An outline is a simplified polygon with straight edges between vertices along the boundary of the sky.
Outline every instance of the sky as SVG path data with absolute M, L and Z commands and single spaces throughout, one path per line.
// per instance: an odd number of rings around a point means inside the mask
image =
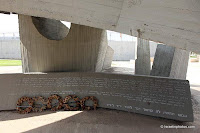
M 12 14 L 13 15 L 0 14 L 0 33 L 6 33 L 13 32 L 11 33 L 15 32 L 19 32 L 18 19 L 18 15 Z
M 19 15 L 14 14 L 8 15 L 4 14 L 0 14 L 0 33 L 6 33 L 13 32 L 11 33 L 15 32 L 19 32 L 18 16 Z M 69 22 L 61 21 L 68 27 L 70 27 L 71 24 Z

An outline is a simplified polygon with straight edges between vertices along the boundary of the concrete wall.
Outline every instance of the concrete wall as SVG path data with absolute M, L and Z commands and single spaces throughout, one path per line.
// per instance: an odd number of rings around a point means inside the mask
M 3 39 L 5 40 L 0 40 L 0 59 L 21 59 L 20 44 L 20 40 L 18 39 Z
M 124 61 L 135 60 L 136 58 L 136 53 L 135 55 L 136 47 L 136 42 L 128 41 L 109 41 L 108 44 L 114 51 L 114 53 L 113 60 L 116 61 Z M 157 46 L 157 43 L 153 42 L 150 42 L 150 57 L 154 57 Z
M 135 49 L 136 51 L 135 47 L 136 43 L 134 42 L 130 42 L 126 41 L 128 42 L 123 41 L 125 42 L 115 41 L 109 41 L 108 45 L 114 50 L 114 53 L 113 60 L 119 60 L 117 61 L 128 60 L 135 59 Z

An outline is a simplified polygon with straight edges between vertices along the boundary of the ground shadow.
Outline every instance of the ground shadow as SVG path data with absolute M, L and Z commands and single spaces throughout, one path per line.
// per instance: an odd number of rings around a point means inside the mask
M 117 133 L 118 132 L 125 132 L 123 133 L 132 132 L 159 132 L 162 130 L 161 125 L 192 125 L 192 123 L 186 123 L 170 120 L 159 118 L 148 116 L 120 111 L 105 109 L 100 109 L 96 111 L 85 111 L 76 115 L 67 118 L 38 128 L 27 131 L 25 132 L 28 133 L 42 133 L 46 132 L 51 133 L 61 133 L 70 132 L 68 133 L 79 132 L 91 133 L 100 132 L 104 133 L 106 132 L 110 133 L 113 132 Z M 183 132 L 187 132 L 193 130 L 199 130 L 195 128 L 196 129 L 189 129 L 185 130 L 181 129 L 179 131 Z M 177 132 L 177 129 L 172 129 L 172 130 Z

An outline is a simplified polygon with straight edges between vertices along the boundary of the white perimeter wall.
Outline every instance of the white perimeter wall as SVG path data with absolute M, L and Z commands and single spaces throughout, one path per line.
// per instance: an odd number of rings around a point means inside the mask
M 5 40 L 0 40 L 0 59 L 21 59 L 20 43 L 20 40 L 18 39 L 7 39 Z
M 135 60 L 136 58 L 136 53 L 135 53 L 137 49 L 136 46 L 136 42 L 134 41 L 110 41 L 109 40 L 108 45 L 111 46 L 114 51 L 114 53 L 113 60 L 116 61 L 124 61 Z M 153 42 L 150 42 L 150 56 L 153 57 L 154 57 L 157 46 L 157 43 Z

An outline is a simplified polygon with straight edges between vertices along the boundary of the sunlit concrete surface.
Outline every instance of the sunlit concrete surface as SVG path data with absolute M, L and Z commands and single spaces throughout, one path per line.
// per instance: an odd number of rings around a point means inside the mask
M 0 66 L 0 74 L 7 73 L 22 73 L 22 66 Z
M 189 63 L 187 75 L 187 80 L 189 80 L 192 88 L 196 87 L 194 88 L 199 87 L 200 89 L 200 63 L 198 62 L 194 62 L 196 63 Z
M 11 112 L 1 112 L 0 125 L 0 133 L 17 133 L 29 131 L 35 129 L 51 124 L 55 123 L 64 119 L 66 119 L 73 116 L 78 114 L 82 112 L 81 111 L 71 112 L 48 112 L 37 114 L 31 114 L 23 115 L 23 116 L 10 111 Z M 47 132 L 47 131 L 48 130 L 44 131 Z M 17 117 L 19 118 L 16 118 Z

